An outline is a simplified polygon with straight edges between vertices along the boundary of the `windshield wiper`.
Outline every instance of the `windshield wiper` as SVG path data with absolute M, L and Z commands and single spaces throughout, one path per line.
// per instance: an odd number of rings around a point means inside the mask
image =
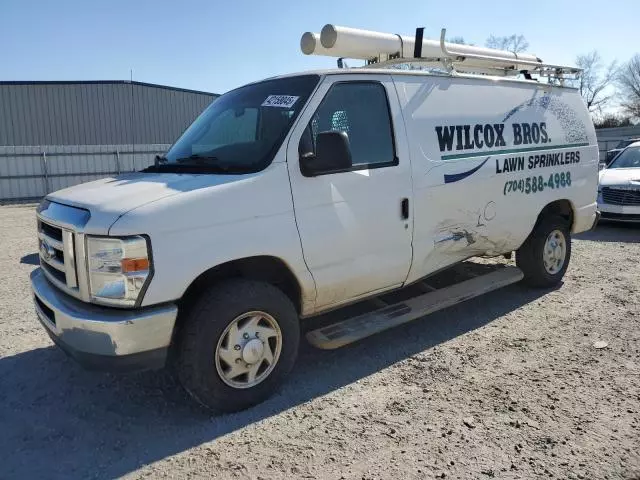
M 165 157 L 156 156 L 154 164 L 141 171 L 145 172 L 168 172 L 172 171 L 188 173 L 233 173 L 239 169 L 219 163 L 219 158 L 212 156 L 205 156 L 194 154 L 188 157 L 179 158 L 174 161 L 170 161 Z
M 193 154 L 189 156 L 176 159 L 175 163 L 187 165 L 219 165 L 219 161 L 218 157 L 197 154 Z
M 221 164 L 219 158 L 214 156 L 201 155 L 197 154 L 193 154 L 188 157 L 179 158 L 175 160 L 175 164 L 186 167 L 204 167 L 225 173 L 232 171 L 235 169 L 227 165 Z

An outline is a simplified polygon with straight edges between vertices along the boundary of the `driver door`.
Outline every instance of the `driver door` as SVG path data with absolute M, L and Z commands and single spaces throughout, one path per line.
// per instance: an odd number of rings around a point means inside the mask
M 404 126 L 393 82 L 389 75 L 332 75 L 325 78 L 301 116 L 288 144 L 287 159 L 292 188 L 294 208 L 305 260 L 316 283 L 317 292 L 316 309 L 325 309 L 375 293 L 401 286 L 406 279 L 412 260 L 411 174 L 408 150 L 404 144 L 395 140 L 405 138 Z M 299 161 L 300 155 L 313 154 L 318 133 L 326 131 L 342 131 L 348 136 L 352 160 L 352 168 L 309 176 L 302 175 Z

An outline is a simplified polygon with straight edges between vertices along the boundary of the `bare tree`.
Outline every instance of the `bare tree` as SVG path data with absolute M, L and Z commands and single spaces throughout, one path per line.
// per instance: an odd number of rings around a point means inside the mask
M 609 113 L 598 119 L 594 120 L 594 125 L 596 129 L 604 128 L 621 127 L 631 126 L 632 124 L 630 117 L 620 115 L 613 113 Z
M 629 115 L 635 118 L 640 118 L 640 54 L 636 54 L 620 69 L 617 78 L 618 85 L 623 98 L 621 105 L 624 111 Z
M 515 53 L 519 53 L 527 50 L 529 46 L 529 43 L 523 35 L 513 34 L 509 36 L 498 36 L 490 35 L 485 44 L 487 48 L 492 48 L 500 50 L 506 50 Z
M 612 91 L 607 92 L 608 87 L 612 86 L 617 74 L 617 63 L 614 61 L 605 68 L 603 65 L 601 57 L 595 50 L 586 54 L 578 55 L 576 59 L 577 66 L 583 70 L 577 82 L 580 93 L 584 100 L 590 112 L 601 112 L 603 107 L 612 99 Z
M 447 42 L 457 44 L 467 45 L 467 43 L 462 36 L 456 36 L 446 39 Z

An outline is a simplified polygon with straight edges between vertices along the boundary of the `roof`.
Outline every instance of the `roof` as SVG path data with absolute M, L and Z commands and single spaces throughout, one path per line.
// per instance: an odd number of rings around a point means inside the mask
M 199 94 L 217 97 L 221 95 L 219 94 L 196 90 L 150 83 L 136 81 L 122 80 L 97 80 L 75 81 L 68 81 L 64 80 L 56 81 L 50 81 L 47 80 L 43 81 L 0 81 L 0 86 L 7 85 L 118 85 L 123 84 L 165 89 L 173 91 Z

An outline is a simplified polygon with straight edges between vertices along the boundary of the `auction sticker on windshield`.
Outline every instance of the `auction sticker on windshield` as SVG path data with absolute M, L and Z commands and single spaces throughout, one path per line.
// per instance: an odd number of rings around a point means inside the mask
M 272 107 L 291 108 L 299 98 L 298 96 L 282 95 L 269 95 L 261 105 L 261 106 L 266 107 Z

